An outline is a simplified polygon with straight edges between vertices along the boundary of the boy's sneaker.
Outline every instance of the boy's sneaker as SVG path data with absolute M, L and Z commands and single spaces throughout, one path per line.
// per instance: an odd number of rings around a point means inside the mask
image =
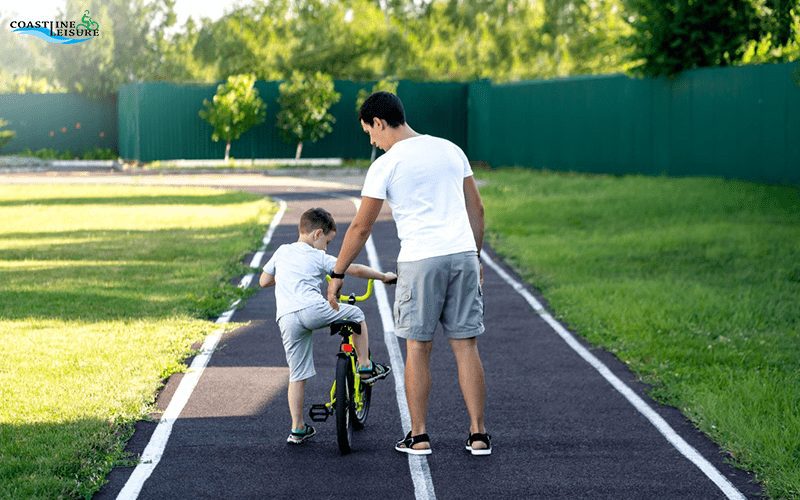
M 392 370 L 390 366 L 381 364 L 373 361 L 370 368 L 359 368 L 358 372 L 361 377 L 362 382 L 371 385 L 377 381 L 386 378 Z
M 287 443 L 292 444 L 301 444 L 316 434 L 315 428 L 307 424 L 306 424 L 304 429 L 299 432 L 293 429 L 287 439 Z

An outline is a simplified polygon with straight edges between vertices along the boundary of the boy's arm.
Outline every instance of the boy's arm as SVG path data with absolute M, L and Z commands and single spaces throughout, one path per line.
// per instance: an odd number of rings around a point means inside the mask
M 374 279 L 379 280 L 385 283 L 396 279 L 396 275 L 390 272 L 386 273 L 379 272 L 373 268 L 360 264 L 356 264 L 354 263 L 349 266 L 345 273 L 347 275 L 365 279 Z
M 275 279 L 274 275 L 266 273 L 267 272 L 262 272 L 259 279 L 259 285 L 263 288 L 269 287 L 275 285 Z

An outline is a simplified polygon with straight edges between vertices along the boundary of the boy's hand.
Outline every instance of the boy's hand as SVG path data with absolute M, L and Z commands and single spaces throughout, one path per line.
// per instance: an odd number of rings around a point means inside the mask
M 384 273 L 384 275 L 381 281 L 386 284 L 396 284 L 397 280 L 397 276 L 396 274 L 391 272 L 386 272 L 388 273 Z

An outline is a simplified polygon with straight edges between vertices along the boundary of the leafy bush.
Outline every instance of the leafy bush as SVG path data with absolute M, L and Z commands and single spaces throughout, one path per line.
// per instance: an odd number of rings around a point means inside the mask
M 59 151 L 52 148 L 44 148 L 34 151 L 28 148 L 15 154 L 18 156 L 33 157 L 46 160 L 73 160 L 77 159 L 92 160 L 112 160 L 118 158 L 117 152 L 110 148 L 104 148 L 96 147 L 85 151 L 79 155 L 73 153 L 69 150 Z
M 9 124 L 6 120 L 0 119 L 0 149 L 6 145 L 15 137 L 16 133 L 11 130 L 1 130 Z

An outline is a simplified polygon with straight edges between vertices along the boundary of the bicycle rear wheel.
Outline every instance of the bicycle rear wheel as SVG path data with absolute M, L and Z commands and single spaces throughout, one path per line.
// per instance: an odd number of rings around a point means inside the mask
M 336 417 L 337 441 L 341 455 L 345 455 L 351 452 L 352 435 L 354 416 L 354 407 L 351 395 L 353 394 L 353 375 L 351 367 L 351 362 L 348 356 L 339 354 L 336 366 L 336 383 L 334 413 Z

